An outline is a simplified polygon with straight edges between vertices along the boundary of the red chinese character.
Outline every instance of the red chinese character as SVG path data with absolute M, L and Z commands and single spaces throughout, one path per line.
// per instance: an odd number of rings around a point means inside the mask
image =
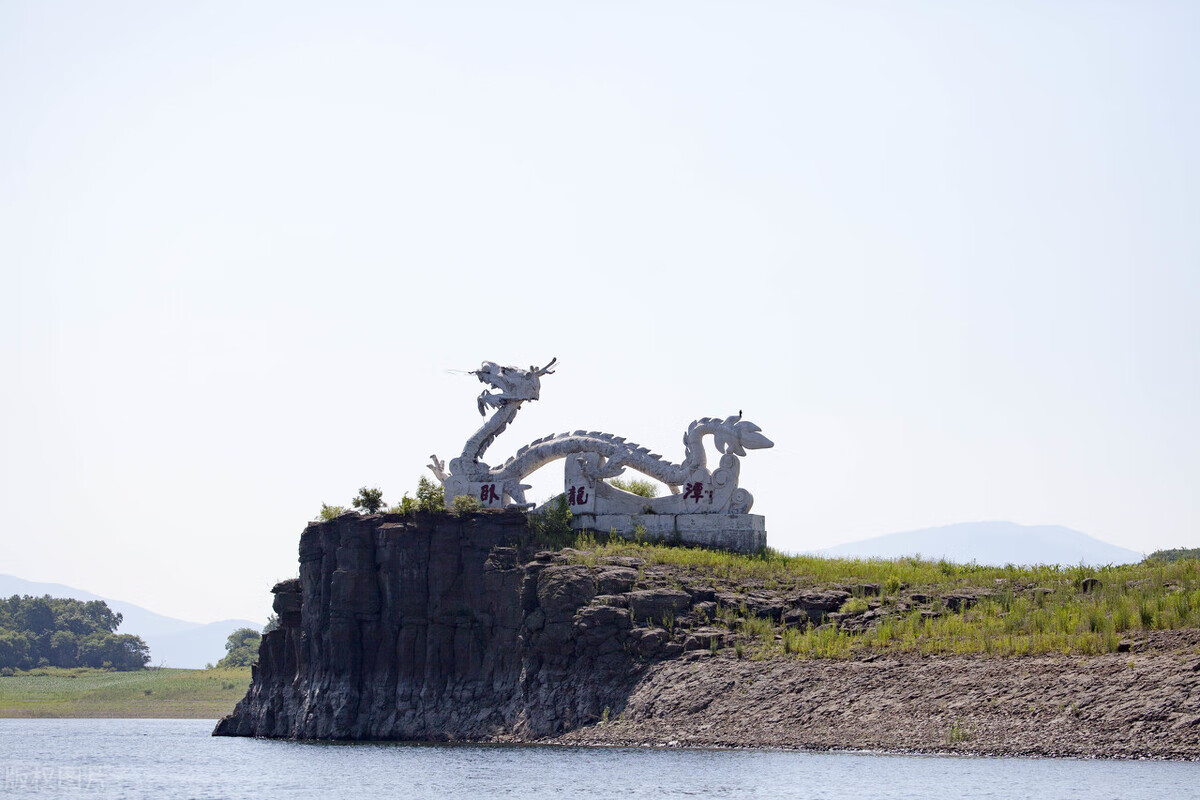
M 485 484 L 481 486 L 480 495 L 481 502 L 486 503 L 490 503 L 499 500 L 499 496 L 496 490 L 496 485 L 494 484 Z
M 697 482 L 693 483 L 687 483 L 682 497 L 685 499 L 691 498 L 698 503 L 702 496 L 703 486 L 702 482 Z
M 586 486 L 577 487 L 571 486 L 569 490 L 569 505 L 582 505 L 588 503 L 588 494 Z

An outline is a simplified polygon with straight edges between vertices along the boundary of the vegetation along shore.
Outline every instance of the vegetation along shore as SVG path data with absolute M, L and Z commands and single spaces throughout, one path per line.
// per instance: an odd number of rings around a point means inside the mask
M 63 717 L 99 718 L 173 718 L 216 719 L 228 712 L 232 705 L 245 691 L 250 681 L 249 667 L 202 670 L 158 668 L 124 671 L 82 668 L 69 669 L 49 667 L 23 671 L 0 677 L 0 717 L 58 718 Z

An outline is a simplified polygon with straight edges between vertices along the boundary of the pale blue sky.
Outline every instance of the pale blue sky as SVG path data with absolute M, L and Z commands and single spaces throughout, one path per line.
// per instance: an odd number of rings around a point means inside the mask
M 537 435 L 579 428 L 612 430 L 677 460 L 690 419 L 745 411 L 777 444 L 742 461 L 774 546 L 797 551 L 904 529 L 987 518 L 1069 526 L 1135 550 L 1200 544 L 1200 55 L 1200 5 L 1180 2 L 880 3 L 26 3 L 0 2 L 0 488 L 0 572 L 79 586 L 185 618 L 266 617 L 270 582 L 294 574 L 297 535 L 322 502 L 346 502 L 361 484 L 380 485 L 390 500 L 413 487 L 432 453 L 451 457 L 478 424 L 475 379 L 446 373 L 488 360 L 527 365 L 558 356 L 562 366 L 488 454 L 497 462 Z M 562 467 L 535 476 L 542 497 L 556 490 Z

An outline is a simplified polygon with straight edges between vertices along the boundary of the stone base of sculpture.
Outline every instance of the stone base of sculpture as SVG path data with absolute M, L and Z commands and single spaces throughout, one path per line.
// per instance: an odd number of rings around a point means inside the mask
M 765 516 L 752 514 L 574 514 L 571 523 L 574 529 L 604 532 L 631 539 L 639 537 L 647 541 L 672 543 L 727 550 L 742 553 L 759 552 L 766 544 Z

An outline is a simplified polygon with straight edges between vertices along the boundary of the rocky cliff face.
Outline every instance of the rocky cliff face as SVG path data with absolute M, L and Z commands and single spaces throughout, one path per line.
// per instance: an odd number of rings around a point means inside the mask
M 601 718 L 624 701 L 640 670 L 628 647 L 632 616 L 629 608 L 592 602 L 598 595 L 630 591 L 637 571 L 613 565 L 599 569 L 553 562 L 551 554 L 520 564 L 516 545 L 527 526 L 523 513 L 486 513 L 460 518 L 448 515 L 344 517 L 307 526 L 300 541 L 300 577 L 275 586 L 275 608 L 282 626 L 264 636 L 249 693 L 218 725 L 214 734 L 321 739 L 396 739 L 431 740 L 533 738 L 559 733 Z
M 527 532 L 523 513 L 487 512 L 460 518 L 445 514 L 412 517 L 351 515 L 307 527 L 300 540 L 300 576 L 274 588 L 282 627 L 264 636 L 249 692 L 214 734 L 319 739 L 542 741 L 580 744 L 798 747 L 971 752 L 1004 755 L 1200 758 L 1200 629 L 1140 632 L 1125 651 L 1088 656 L 987 657 L 863 651 L 849 659 L 745 658 L 756 646 L 746 624 L 770 622 L 781 629 L 831 623 L 858 631 L 882 614 L 877 584 L 815 586 L 807 580 L 774 585 L 709 569 L 572 550 L 535 553 L 517 547 Z M 932 614 L 973 605 L 992 588 L 962 589 L 937 596 L 909 589 L 901 605 L 904 613 Z

